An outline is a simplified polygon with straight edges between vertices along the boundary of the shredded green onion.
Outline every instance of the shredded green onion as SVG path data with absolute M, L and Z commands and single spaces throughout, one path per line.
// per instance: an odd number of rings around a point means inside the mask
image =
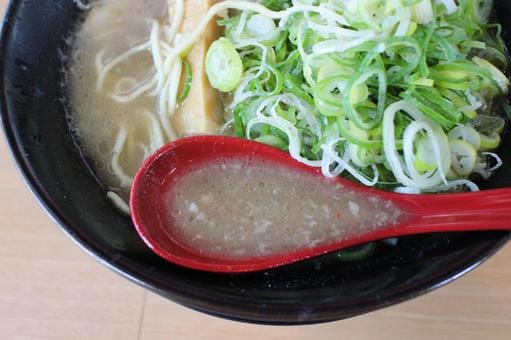
M 232 115 L 236 135 L 271 145 L 289 152 L 295 159 L 312 166 L 320 167 L 326 176 L 346 175 L 365 184 L 407 192 L 431 192 L 461 189 L 477 190 L 477 186 L 468 178 L 475 172 L 486 178 L 499 167 L 485 167 L 486 151 L 498 148 L 504 123 L 496 118 L 490 123 L 483 117 L 498 117 L 501 108 L 510 108 L 505 98 L 510 85 L 505 73 L 508 62 L 499 24 L 488 24 L 492 4 L 491 0 L 280 0 L 261 0 L 258 5 L 243 1 L 229 1 L 230 13 L 218 22 L 225 27 L 225 35 L 211 46 L 206 63 L 209 67 L 208 76 L 212 85 L 224 92 L 231 92 L 228 108 Z M 500 160 L 495 153 L 490 153 L 498 165 Z M 210 67 L 231 64 L 235 66 Z
M 342 251 L 337 254 L 338 258 L 343 261 L 349 262 L 361 260 L 366 258 L 373 254 L 376 248 L 376 244 L 374 242 L 370 243 L 367 243 L 363 245 L 353 247 Z
M 182 103 L 183 102 L 185 101 L 189 94 L 191 88 L 193 73 L 192 67 L 190 63 L 185 59 L 183 59 L 182 64 L 183 62 L 184 68 L 185 77 L 182 90 L 178 97 L 178 101 Z

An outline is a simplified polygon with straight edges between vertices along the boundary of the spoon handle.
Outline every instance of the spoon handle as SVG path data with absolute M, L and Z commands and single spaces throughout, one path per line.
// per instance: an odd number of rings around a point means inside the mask
M 406 226 L 406 234 L 410 233 L 443 232 L 493 230 L 511 230 L 511 188 L 489 190 L 473 193 L 446 194 L 428 195 L 411 195 L 407 197 L 401 197 L 402 201 L 410 205 L 410 210 L 412 213 L 413 221 Z

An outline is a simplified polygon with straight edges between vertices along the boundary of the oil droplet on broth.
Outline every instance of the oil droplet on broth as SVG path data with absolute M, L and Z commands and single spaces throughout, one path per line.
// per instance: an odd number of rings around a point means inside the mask
M 165 195 L 165 201 L 168 207 L 165 218 L 172 227 L 174 236 L 188 246 L 204 254 L 237 257 L 270 256 L 328 244 L 348 236 L 374 230 L 380 227 L 397 223 L 402 215 L 402 211 L 392 203 L 375 197 L 369 197 L 345 188 L 329 179 L 302 172 L 292 171 L 285 167 L 267 162 L 260 159 L 223 159 L 202 163 L 179 178 Z

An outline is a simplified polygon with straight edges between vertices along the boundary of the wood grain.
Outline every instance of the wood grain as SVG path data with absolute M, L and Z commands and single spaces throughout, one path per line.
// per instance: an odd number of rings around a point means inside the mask
M 265 339 L 409 339 L 481 339 L 504 340 L 511 339 L 511 245 L 507 246 L 478 269 L 446 287 L 406 303 L 353 319 L 314 326 L 288 327 L 257 326 L 218 319 L 192 311 L 146 291 L 109 271 L 84 253 L 60 231 L 38 205 L 25 186 L 15 168 L 2 141 L 0 145 L 0 270 L 0 339 L 12 340 L 47 339 L 140 339 L 147 340 L 170 339 Z M 0 0 L 1 9 L 5 6 L 6 0 Z

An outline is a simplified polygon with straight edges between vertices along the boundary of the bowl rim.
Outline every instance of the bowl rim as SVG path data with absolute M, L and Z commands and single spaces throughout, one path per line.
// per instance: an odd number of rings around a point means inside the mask
M 214 309 L 206 307 L 200 303 L 204 296 L 188 291 L 186 293 L 170 291 L 153 279 L 146 276 L 135 268 L 121 261 L 116 260 L 114 255 L 89 241 L 67 223 L 66 219 L 48 197 L 44 188 L 36 173 L 30 167 L 29 162 L 22 152 L 21 145 L 17 138 L 8 114 L 4 67 L 5 53 L 12 31 L 13 25 L 17 20 L 16 13 L 21 3 L 21 0 L 9 0 L 0 28 L 0 124 L 2 128 L 3 141 L 7 147 L 9 154 L 24 182 L 40 206 L 65 235 L 87 254 L 106 267 L 140 286 L 187 308 L 210 315 L 234 321 L 268 325 L 302 325 L 332 322 L 360 315 L 395 305 L 422 295 L 441 287 L 459 278 L 476 268 L 487 260 L 505 245 L 511 238 L 511 231 L 501 238 L 492 242 L 487 248 L 455 267 L 452 271 L 441 276 L 432 278 L 426 281 L 421 285 L 395 294 L 389 299 L 380 299 L 370 305 L 360 307 L 355 312 L 345 313 L 341 316 L 333 314 L 333 316 L 301 321 L 281 321 L 270 318 L 251 318 L 237 316 L 225 311 L 221 308 Z

